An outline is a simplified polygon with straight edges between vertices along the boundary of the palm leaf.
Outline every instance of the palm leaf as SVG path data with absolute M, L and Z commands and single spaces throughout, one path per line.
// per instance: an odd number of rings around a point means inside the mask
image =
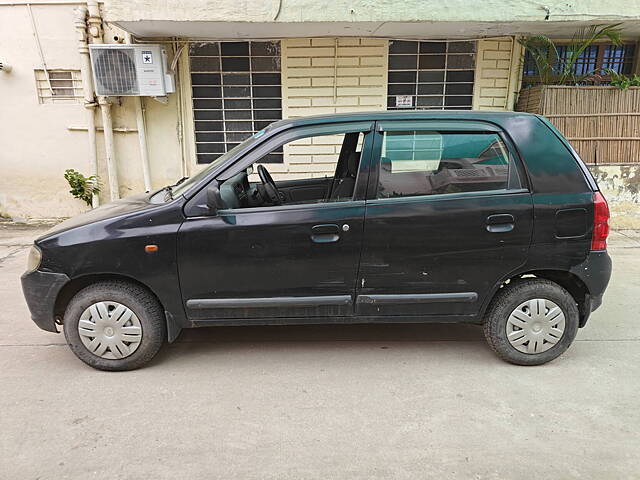
M 568 47 L 568 56 L 562 64 L 560 83 L 564 83 L 570 79 L 575 83 L 578 83 L 580 76 L 576 74 L 575 70 L 576 63 L 582 54 L 592 45 L 599 40 L 607 38 L 615 45 L 621 45 L 621 30 L 618 28 L 620 24 L 608 25 L 594 25 L 580 28 L 575 33 Z
M 558 57 L 557 49 L 553 41 L 546 36 L 542 34 L 519 39 L 518 41 L 530 54 L 535 64 L 538 75 L 542 84 L 548 84 L 552 78 L 554 65 L 556 64 Z
M 541 84 L 565 84 L 570 80 L 576 84 L 598 70 L 584 74 L 576 74 L 576 64 L 585 50 L 598 41 L 606 38 L 617 46 L 622 45 L 620 23 L 619 23 L 608 25 L 593 25 L 580 28 L 575 32 L 563 58 L 559 58 L 558 50 L 554 42 L 545 35 L 536 35 L 517 40 L 529 52 L 536 66 Z

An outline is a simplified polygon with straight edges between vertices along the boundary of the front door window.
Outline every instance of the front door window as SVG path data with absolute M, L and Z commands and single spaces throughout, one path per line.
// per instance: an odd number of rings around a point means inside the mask
M 225 209 L 238 209 L 324 203 L 353 200 L 362 154 L 364 132 L 353 131 L 344 133 L 308 136 L 296 139 L 273 148 L 277 150 L 284 150 L 289 159 L 287 171 L 277 170 L 264 162 L 264 158 L 269 158 L 270 152 L 257 158 L 252 165 L 247 168 L 243 164 L 240 171 L 221 181 L 219 186 Z

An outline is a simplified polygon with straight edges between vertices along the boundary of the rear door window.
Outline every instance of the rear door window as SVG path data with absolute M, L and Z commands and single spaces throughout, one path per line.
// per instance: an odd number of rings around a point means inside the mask
M 493 191 L 520 188 L 517 172 L 513 165 L 513 159 L 499 134 L 494 132 L 467 132 L 455 131 L 447 132 L 411 130 L 401 131 L 382 131 L 382 143 L 379 166 L 377 198 L 392 198 L 483 191 Z

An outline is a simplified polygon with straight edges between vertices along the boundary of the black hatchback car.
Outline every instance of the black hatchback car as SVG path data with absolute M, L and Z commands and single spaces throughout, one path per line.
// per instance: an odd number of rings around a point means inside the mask
M 139 367 L 153 358 L 163 343 L 175 340 L 182 328 L 221 325 L 396 322 L 464 322 L 483 324 L 488 343 L 501 358 L 520 365 L 542 364 L 564 353 L 601 301 L 610 277 L 611 262 L 606 250 L 609 210 L 590 172 L 560 133 L 543 117 L 518 113 L 456 112 L 376 112 L 303 118 L 276 122 L 221 156 L 195 176 L 159 191 L 113 202 L 69 220 L 35 241 L 21 284 L 35 324 L 54 333 L 62 325 L 69 346 L 82 361 L 101 370 L 125 370 Z

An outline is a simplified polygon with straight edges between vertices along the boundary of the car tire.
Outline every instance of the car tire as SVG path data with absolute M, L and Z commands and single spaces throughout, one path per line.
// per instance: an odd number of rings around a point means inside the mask
M 579 313 L 575 300 L 569 292 L 559 285 L 549 280 L 536 278 L 527 278 L 510 282 L 498 292 L 490 305 L 484 321 L 484 333 L 489 345 L 500 358 L 510 363 L 521 365 L 540 365 L 555 359 L 567 350 L 575 338 L 579 325 Z
M 146 364 L 156 355 L 166 338 L 166 325 L 163 309 L 156 297 L 143 287 L 123 281 L 106 281 L 93 284 L 81 290 L 71 299 L 64 314 L 63 325 L 66 342 L 77 357 L 90 366 L 100 370 L 117 371 L 133 370 Z

